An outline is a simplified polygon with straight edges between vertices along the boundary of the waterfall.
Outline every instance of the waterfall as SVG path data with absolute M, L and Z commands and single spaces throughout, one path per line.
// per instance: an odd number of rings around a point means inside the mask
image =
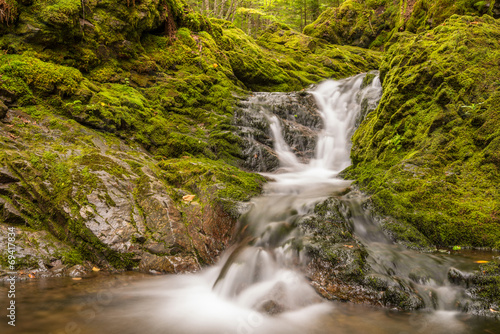
M 342 333 L 371 332 L 374 326 L 382 328 L 379 332 L 396 333 L 404 332 L 421 333 L 426 330 L 438 333 L 447 333 L 452 328 L 455 333 L 467 333 L 467 327 L 455 319 L 456 298 L 463 290 L 448 283 L 447 278 L 448 268 L 456 263 L 441 255 L 418 253 L 396 244 L 384 234 L 365 206 L 363 195 L 350 187 L 350 182 L 339 178 L 338 174 L 350 164 L 350 138 L 367 110 L 375 108 L 381 95 L 381 86 L 377 76 L 369 85 L 363 84 L 366 75 L 362 74 L 344 80 L 323 82 L 310 92 L 316 100 L 319 114 L 296 109 L 284 110 L 278 105 L 285 100 L 290 101 L 290 93 L 256 93 L 246 102 L 246 106 L 258 122 L 267 121 L 267 129 L 272 133 L 274 149 L 271 154 L 279 158 L 279 168 L 273 173 L 265 174 L 274 181 L 266 184 L 262 196 L 252 199 L 249 210 L 239 219 L 233 245 L 223 253 L 217 264 L 191 275 L 170 276 L 156 281 L 149 281 L 126 296 L 128 308 L 121 305 L 116 309 L 118 319 L 125 314 L 136 316 L 124 324 L 122 333 L 137 333 L 136 328 L 129 330 L 126 325 L 143 314 L 150 333 L 257 334 Z M 365 246 L 370 277 L 381 277 L 392 296 L 402 293 L 406 297 L 419 301 L 423 307 L 441 311 L 426 313 L 404 313 L 411 321 L 405 324 L 382 311 L 373 309 L 351 309 L 352 305 L 326 302 L 311 285 L 323 290 L 320 280 L 326 281 L 332 276 L 311 277 L 312 283 L 304 275 L 316 259 L 304 250 L 309 236 L 303 226 L 318 206 L 324 203 L 339 203 L 338 211 L 346 223 L 352 225 L 356 241 Z M 302 126 L 311 128 L 318 135 L 314 152 L 300 153 L 298 148 L 310 147 L 298 142 L 291 133 Z M 373 317 L 374 312 L 380 316 L 365 324 L 357 320 Z M 372 290 L 381 303 L 383 292 Z M 262 151 L 272 150 L 267 146 L 261 146 Z M 338 248 L 347 247 L 355 247 L 340 243 Z M 322 235 L 328 244 L 330 235 Z M 293 120 L 302 118 L 302 125 Z M 315 119 L 306 120 L 307 113 Z M 323 221 L 327 225 L 333 222 Z
M 301 162 L 284 139 L 280 119 L 267 110 L 260 110 L 268 121 L 273 135 L 274 149 L 278 156 L 281 167 L 277 173 L 267 174 L 275 180 L 266 185 L 263 196 L 252 200 L 252 208 L 240 219 L 236 244 L 228 250 L 217 265 L 191 279 L 197 281 L 197 286 L 187 285 L 181 292 L 173 291 L 170 297 L 176 300 L 177 310 L 185 308 L 195 312 L 202 309 L 201 304 L 209 303 L 221 313 L 238 314 L 247 319 L 252 315 L 258 319 L 275 315 L 282 317 L 298 316 L 302 318 L 307 314 L 310 319 L 331 307 L 320 298 L 301 273 L 293 269 L 305 265 L 307 257 L 292 245 L 302 236 L 296 227 L 298 219 L 312 210 L 315 204 L 333 194 L 344 190 L 351 183 L 336 177 L 339 172 L 350 164 L 350 139 L 361 111 L 361 102 L 365 100 L 372 104 L 377 102 L 381 94 L 380 82 L 377 77 L 367 88 L 360 89 L 365 74 L 338 81 L 329 80 L 320 84 L 311 92 L 315 97 L 324 126 L 319 133 L 314 157 L 307 163 Z M 280 323 L 279 333 L 288 327 Z M 197 314 L 210 323 L 205 314 Z M 224 331 L 220 326 L 213 332 Z M 303 318 L 300 327 L 308 322 Z M 271 98 L 275 98 L 277 93 L 270 93 Z M 264 92 L 255 98 L 263 98 Z M 210 331 L 206 325 L 203 332 Z M 191 295 L 197 290 L 196 296 Z

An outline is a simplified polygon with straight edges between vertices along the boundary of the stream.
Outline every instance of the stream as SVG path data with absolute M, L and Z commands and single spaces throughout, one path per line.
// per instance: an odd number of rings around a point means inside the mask
M 96 274 L 92 277 L 76 281 L 70 278 L 50 279 L 18 283 L 19 296 L 17 302 L 19 306 L 18 327 L 2 329 L 1 333 L 169 333 L 244 334 L 319 333 L 498 333 L 498 321 L 461 313 L 456 309 L 457 301 L 463 297 L 463 288 L 448 283 L 447 272 L 451 266 L 467 272 L 478 268 L 474 260 L 492 259 L 492 252 L 466 251 L 455 254 L 421 253 L 407 249 L 394 243 L 381 230 L 363 205 L 364 195 L 357 191 L 350 191 L 351 182 L 338 177 L 339 173 L 350 165 L 350 139 L 361 116 L 362 102 L 376 104 L 381 94 L 381 86 L 377 77 L 366 88 L 360 89 L 365 74 L 343 80 L 322 82 L 311 92 L 316 99 L 323 125 L 318 137 L 314 154 L 309 160 L 299 159 L 283 137 L 282 125 L 277 117 L 267 110 L 259 109 L 270 124 L 280 167 L 276 172 L 264 174 L 273 180 L 266 185 L 262 196 L 252 199 L 250 208 L 239 221 L 234 243 L 214 265 L 195 274 L 172 276 L 153 276 L 134 273 L 119 275 Z M 302 218 L 311 213 L 315 206 L 332 196 L 340 199 L 345 217 L 352 225 L 356 238 L 364 244 L 368 252 L 368 262 L 376 275 L 395 278 L 419 293 L 422 311 L 405 312 L 362 305 L 326 301 L 318 295 L 300 269 L 308 263 L 308 257 L 296 244 L 304 236 L 302 230 L 297 227 Z M 0 285 L 3 294 L 6 285 Z

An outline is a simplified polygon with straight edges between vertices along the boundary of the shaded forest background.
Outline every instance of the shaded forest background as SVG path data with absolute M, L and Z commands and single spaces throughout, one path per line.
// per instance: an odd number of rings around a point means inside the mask
M 188 2 L 191 7 L 197 11 L 205 15 L 222 19 L 230 20 L 247 33 L 251 35 L 255 35 L 263 27 L 273 22 L 277 22 L 284 23 L 295 29 L 300 30 L 318 18 L 322 11 L 333 6 L 338 6 L 345 0 L 189 0 Z

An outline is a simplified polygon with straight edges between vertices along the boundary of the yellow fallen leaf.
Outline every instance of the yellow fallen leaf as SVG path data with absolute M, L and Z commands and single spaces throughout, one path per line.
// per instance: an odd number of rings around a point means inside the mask
M 475 263 L 484 264 L 484 263 L 488 263 L 490 261 L 481 260 L 477 260 L 479 261 L 475 261 Z
M 219 67 L 218 66 L 218 65 L 214 63 L 213 66 L 215 68 Z
M 73 277 L 72 280 L 80 280 L 83 278 L 79 277 Z
M 190 202 L 195 198 L 195 195 L 186 195 L 182 197 L 183 201 Z
M 490 311 L 494 313 L 498 313 L 500 312 L 495 310 L 491 308 L 490 307 Z
M 104 108 L 105 104 L 104 102 L 103 102 L 101 102 L 101 106 L 103 106 Z
M 349 245 L 344 245 L 344 246 L 349 248 L 353 248 L 355 246 Z
M 28 278 L 35 278 L 35 275 L 31 274 L 27 275 L 30 277 Z
M 97 272 L 101 270 L 100 269 L 96 267 L 93 267 L 92 270 L 93 271 Z

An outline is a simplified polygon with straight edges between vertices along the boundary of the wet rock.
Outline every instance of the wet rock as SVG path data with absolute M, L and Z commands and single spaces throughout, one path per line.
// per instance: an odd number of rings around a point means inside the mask
M 480 266 L 479 270 L 472 273 L 464 273 L 452 268 L 449 273 L 448 276 L 453 283 L 467 286 L 466 293 L 467 298 L 460 300 L 459 307 L 464 311 L 472 314 L 500 319 L 500 262 L 495 260 Z
M 469 273 L 465 273 L 455 268 L 450 268 L 447 275 L 449 281 L 454 284 L 458 285 L 469 286 L 472 280 L 473 276 L 473 275 Z
M 270 315 L 276 315 L 281 313 L 285 311 L 285 309 L 284 305 L 278 303 L 277 301 L 273 300 L 268 300 L 264 302 L 259 306 L 258 311 L 261 312 L 266 313 Z
M 141 257 L 141 261 L 139 267 L 140 271 L 148 272 L 153 271 L 154 273 L 171 274 L 175 274 L 190 273 L 198 271 L 200 267 L 197 261 L 194 257 L 185 257 L 165 256 L 161 257 L 150 254 L 143 254 Z
M 69 267 L 67 274 L 71 277 L 85 277 L 89 275 L 90 273 L 90 271 L 82 265 L 76 265 L 70 268 Z
M 19 182 L 20 180 L 16 177 L 6 168 L 0 168 L 0 184 L 5 184 Z
M 55 266 L 49 270 L 51 274 L 55 275 L 54 276 L 63 274 L 68 268 L 64 265 L 62 263 Z M 69 275 L 72 277 L 79 277 L 77 276 L 73 276 Z M 74 271 L 73 273 L 75 273 Z
M 405 286 L 390 286 L 383 294 L 383 301 L 386 306 L 392 306 L 394 305 L 401 309 L 406 310 L 416 310 L 425 307 L 424 301 L 419 295 L 415 293 L 409 288 Z
M 0 198 L 0 217 L 3 222 L 14 225 L 25 225 L 26 222 L 22 215 L 12 203 L 2 198 Z
M 8 108 L 0 98 L 0 119 L 3 119 L 6 115 L 7 114 Z
M 317 135 L 321 128 L 322 124 L 321 116 L 319 115 L 314 97 L 309 92 L 297 92 L 293 93 L 255 93 L 246 100 L 241 101 L 235 113 L 234 122 L 238 129 L 238 134 L 243 140 L 243 167 L 253 171 L 266 172 L 276 170 L 279 166 L 279 162 L 273 147 L 273 136 L 270 124 L 270 117 L 277 117 L 281 125 L 284 139 L 296 156 L 301 160 L 305 162 L 313 157 L 317 139 Z
M 364 284 L 373 288 L 380 291 L 384 291 L 388 289 L 390 287 L 394 287 L 398 285 L 398 282 L 394 279 L 390 277 L 385 275 L 377 274 L 371 273 L 373 274 L 369 274 L 364 278 L 363 282 Z
M 414 282 L 418 284 L 425 285 L 429 284 L 432 278 L 431 277 L 429 273 L 421 268 L 413 268 L 409 274 L 408 277 L 410 279 Z

